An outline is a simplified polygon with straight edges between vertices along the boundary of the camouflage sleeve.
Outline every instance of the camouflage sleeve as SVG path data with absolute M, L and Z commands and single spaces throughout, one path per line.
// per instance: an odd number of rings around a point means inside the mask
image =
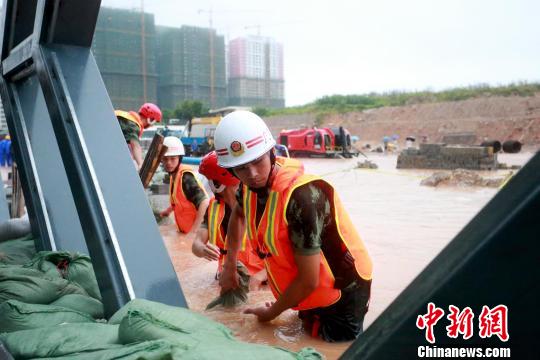
M 331 209 L 329 201 L 325 193 L 315 184 L 309 183 L 299 187 L 293 191 L 289 204 L 286 210 L 286 215 L 289 225 L 289 238 L 291 239 L 295 253 L 302 255 L 313 255 L 320 251 L 322 243 L 322 234 L 325 227 L 329 222 L 331 215 Z
M 207 197 L 205 193 L 196 180 L 193 174 L 187 172 L 182 177 L 182 188 L 185 195 L 188 200 L 189 201 L 194 204 L 197 209 L 201 202 Z
M 208 229 L 208 212 L 209 208 L 207 208 L 202 222 L 200 226 L 200 227 L 204 229 Z
M 139 142 L 140 142 L 139 137 L 139 129 L 137 125 L 130 121 L 120 118 L 118 120 L 123 134 L 126 142 L 128 143 L 132 140 Z
M 236 198 L 237 202 L 241 209 L 242 207 L 243 209 L 243 187 L 241 183 L 236 193 Z

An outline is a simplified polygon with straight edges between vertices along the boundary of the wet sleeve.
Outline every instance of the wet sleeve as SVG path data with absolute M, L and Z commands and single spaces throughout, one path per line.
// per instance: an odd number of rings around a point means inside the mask
M 291 239 L 295 253 L 302 255 L 312 255 L 317 253 L 321 250 L 322 240 L 321 235 L 331 215 L 331 210 L 329 201 L 325 193 L 316 184 L 308 183 L 297 188 L 292 194 L 286 211 L 286 215 L 289 225 L 289 238 Z
M 205 193 L 196 180 L 193 174 L 186 172 L 182 177 L 182 189 L 188 201 L 194 204 L 197 209 L 201 202 L 207 197 Z
M 139 142 L 140 142 L 139 137 L 139 129 L 136 124 L 130 121 L 120 118 L 118 119 L 123 134 L 125 139 L 128 143 L 132 140 Z

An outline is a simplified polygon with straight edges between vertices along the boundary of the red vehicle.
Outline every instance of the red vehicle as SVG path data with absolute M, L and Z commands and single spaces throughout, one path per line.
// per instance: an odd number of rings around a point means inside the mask
M 291 157 L 313 156 L 314 157 L 333 157 L 340 154 L 346 157 L 357 156 L 359 153 L 352 148 L 350 133 L 342 127 L 337 128 L 309 128 L 286 130 L 281 131 L 277 142 L 287 147 Z
M 302 129 L 285 130 L 281 131 L 278 140 L 279 143 L 287 147 L 291 157 L 314 156 L 329 156 L 334 154 L 334 136 L 332 132 L 329 128 L 306 128 Z

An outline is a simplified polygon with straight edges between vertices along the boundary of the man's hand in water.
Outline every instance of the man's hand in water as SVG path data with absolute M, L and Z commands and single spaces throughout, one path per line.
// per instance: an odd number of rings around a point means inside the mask
M 220 255 L 220 251 L 218 247 L 208 242 L 204 245 L 203 252 L 203 258 L 204 258 L 210 261 L 216 261 L 218 260 Z
M 267 322 L 272 320 L 279 315 L 275 313 L 273 306 L 272 308 L 273 303 L 269 302 L 268 302 L 263 306 L 262 306 L 254 308 L 249 308 L 244 311 L 244 314 L 252 314 L 256 316 L 257 316 L 259 322 Z
M 239 288 L 239 281 L 236 266 L 230 266 L 227 262 L 224 266 L 219 278 L 219 284 L 221 288 L 221 294 L 231 289 Z

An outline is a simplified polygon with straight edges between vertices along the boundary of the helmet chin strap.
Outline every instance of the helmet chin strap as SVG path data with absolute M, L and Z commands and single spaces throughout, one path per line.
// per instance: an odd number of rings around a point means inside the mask
M 266 183 L 264 187 L 256 189 L 251 188 L 249 189 L 253 191 L 259 195 L 267 195 L 269 191 L 270 183 L 273 178 L 274 170 L 276 169 L 275 164 L 276 166 L 276 156 L 273 148 L 268 152 L 269 153 L 271 164 Z
M 268 189 L 270 184 L 275 167 L 276 161 L 276 157 L 274 149 L 272 148 L 269 152 L 270 156 L 271 166 L 268 176 L 267 181 L 265 185 L 265 188 Z
M 268 152 L 270 156 L 271 166 L 268 176 L 267 181 L 264 187 L 260 188 L 253 188 L 249 187 L 250 190 L 258 194 L 259 195 L 264 195 L 268 193 L 268 188 L 275 168 L 276 160 L 275 150 L 273 149 L 272 149 Z M 236 174 L 235 173 L 233 169 L 229 168 L 225 169 L 232 175 L 236 178 L 240 180 Z

